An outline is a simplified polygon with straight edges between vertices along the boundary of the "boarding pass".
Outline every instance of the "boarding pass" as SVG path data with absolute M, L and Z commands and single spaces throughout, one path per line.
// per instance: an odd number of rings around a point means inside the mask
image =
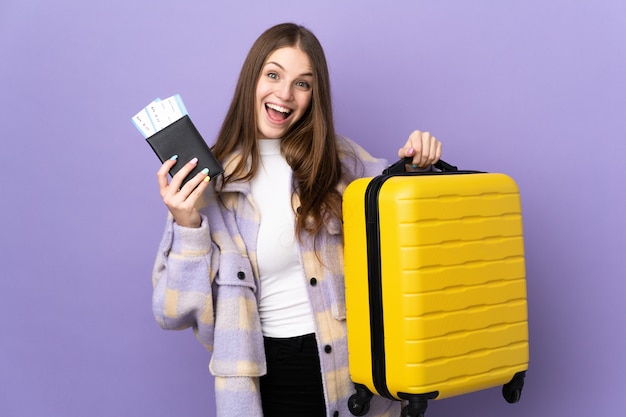
M 187 110 L 179 94 L 177 94 L 163 100 L 159 98 L 154 100 L 131 118 L 132 122 L 145 138 L 147 138 L 188 114 Z

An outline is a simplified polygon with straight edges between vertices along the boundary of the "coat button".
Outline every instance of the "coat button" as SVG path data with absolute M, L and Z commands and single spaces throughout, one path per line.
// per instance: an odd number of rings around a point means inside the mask
M 237 274 L 237 278 L 241 280 L 244 280 L 246 276 L 246 275 L 243 271 L 239 271 Z
M 324 348 L 324 351 L 327 353 L 331 353 L 332 351 L 332 347 L 330 345 L 326 345 Z
M 317 279 L 314 277 L 313 276 L 310 280 L 310 285 L 312 286 L 316 286 L 317 284 Z
M 333 413 L 333 417 L 339 417 L 339 413 L 340 412 L 336 411 Z

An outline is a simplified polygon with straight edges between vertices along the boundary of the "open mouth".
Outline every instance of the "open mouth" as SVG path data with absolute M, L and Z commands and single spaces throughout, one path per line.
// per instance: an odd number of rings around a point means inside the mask
M 292 110 L 275 104 L 267 103 L 265 105 L 269 118 L 273 121 L 280 122 L 285 120 L 292 114 Z

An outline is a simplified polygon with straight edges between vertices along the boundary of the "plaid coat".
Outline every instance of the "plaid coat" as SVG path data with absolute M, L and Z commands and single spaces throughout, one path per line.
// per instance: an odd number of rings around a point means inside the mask
M 234 181 L 228 184 L 217 200 L 213 188 L 208 187 L 201 206 L 202 225 L 198 229 L 179 227 L 169 215 L 153 271 L 153 311 L 157 321 L 163 329 L 193 328 L 196 337 L 212 354 L 209 368 L 215 379 L 217 417 L 241 416 L 262 417 L 258 377 L 265 374 L 266 366 L 260 320 L 257 308 L 260 291 L 256 254 L 256 247 L 259 218 L 251 193 L 249 182 Z M 342 225 L 337 219 L 328 222 L 318 238 L 317 247 L 320 259 L 316 256 L 312 239 L 306 236 L 299 248 L 305 272 L 309 297 L 315 315 L 316 333 L 328 417 L 350 416 L 346 402 L 355 391 L 349 377 L 346 339 Z M 339 190 L 342 194 L 351 179 L 380 174 L 386 165 L 386 161 L 372 157 L 358 145 L 346 138 L 338 137 L 345 174 Z M 400 403 L 374 396 L 368 416 L 396 416 L 400 414 Z M 227 173 L 231 172 L 241 156 L 232 154 L 223 164 Z

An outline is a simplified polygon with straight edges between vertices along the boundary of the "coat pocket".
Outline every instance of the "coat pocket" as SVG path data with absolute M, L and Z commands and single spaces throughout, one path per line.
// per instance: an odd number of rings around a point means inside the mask
M 221 286 L 243 286 L 252 289 L 256 294 L 257 288 L 249 259 L 237 253 L 227 254 L 229 253 L 222 253 L 221 255 L 219 272 L 215 279 L 216 283 Z

